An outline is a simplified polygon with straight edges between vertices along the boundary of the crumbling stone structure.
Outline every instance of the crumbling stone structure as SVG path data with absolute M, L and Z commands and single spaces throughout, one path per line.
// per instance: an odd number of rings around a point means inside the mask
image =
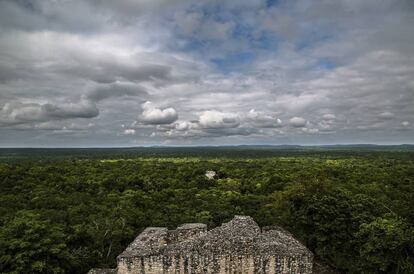
M 221 226 L 208 231 L 205 224 L 185 224 L 174 230 L 158 227 L 150 227 L 144 230 L 127 248 L 123 253 L 118 256 L 118 266 L 115 270 L 101 269 L 94 269 L 89 272 L 93 274 L 110 273 L 125 274 L 164 274 L 221 273 L 225 274 L 230 273 L 244 274 L 263 273 L 274 274 L 278 273 L 307 274 L 312 273 L 313 255 L 309 250 L 286 231 L 278 227 L 267 227 L 260 229 L 256 222 L 249 216 L 235 216 L 231 221 Z

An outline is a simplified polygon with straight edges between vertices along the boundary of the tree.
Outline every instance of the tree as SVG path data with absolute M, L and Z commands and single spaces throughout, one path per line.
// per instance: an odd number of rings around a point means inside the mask
M 61 227 L 46 220 L 43 220 L 40 215 L 26 210 L 18 212 L 13 220 L 12 220 L 0 229 L 0 273 L 65 273 L 64 269 L 67 269 L 70 256 L 65 243 L 65 236 Z
M 359 231 L 356 236 L 360 243 L 361 272 L 366 273 L 414 273 L 414 230 L 405 220 L 393 214 L 388 214 L 383 217 L 380 217 L 369 223 L 361 225 Z

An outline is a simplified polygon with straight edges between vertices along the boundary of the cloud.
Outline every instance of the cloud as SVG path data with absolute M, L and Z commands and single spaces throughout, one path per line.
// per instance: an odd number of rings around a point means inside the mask
M 240 123 L 240 119 L 239 118 L 236 114 L 217 111 L 213 110 L 208 110 L 210 111 L 205 111 L 200 114 L 198 122 L 199 127 L 205 129 L 212 129 L 233 128 L 238 127 Z
M 302 131 L 305 133 L 311 134 L 315 134 L 319 132 L 319 129 L 315 128 L 302 128 Z
M 256 111 L 255 109 L 252 109 L 247 113 L 246 118 L 246 122 L 251 123 L 253 127 L 262 128 L 279 128 L 283 126 L 282 120 L 279 118 L 277 118 L 275 114 Z
M 170 124 L 174 122 L 178 119 L 178 115 L 175 109 L 171 108 L 171 107 L 163 109 L 157 108 L 149 101 L 147 101 L 142 105 L 143 111 L 140 117 L 139 121 L 144 124 L 147 125 L 157 125 Z
M 53 67 L 49 68 L 57 72 L 69 75 L 73 77 L 90 80 L 99 83 L 113 83 L 117 81 L 127 81 L 139 83 L 142 82 L 149 82 L 166 81 L 171 78 L 171 67 L 167 65 L 153 64 L 139 64 L 142 62 L 132 63 L 130 60 L 139 59 L 139 56 L 129 56 L 128 58 L 117 56 L 98 56 L 98 60 L 94 60 L 88 56 L 80 56 L 81 59 L 77 62 L 70 65 L 64 64 L 57 64 Z M 86 67 L 82 65 L 85 62 L 89 62 L 92 64 Z M 117 58 L 114 60 L 111 58 Z
M 390 112 L 383 112 L 379 114 L 379 118 L 385 120 L 393 119 L 395 116 L 395 114 Z
M 146 92 L 145 88 L 139 85 L 134 84 L 130 83 L 115 83 L 107 85 L 101 85 L 93 89 L 86 93 L 85 97 L 89 100 L 94 101 L 99 101 L 113 97 L 131 96 L 132 97 L 140 97 L 144 99 L 148 97 L 148 93 Z
M 192 123 L 191 122 L 183 121 L 179 121 L 181 122 L 177 122 L 174 126 L 175 126 L 175 130 L 180 131 L 184 131 L 188 130 L 193 127 Z
M 329 113 L 325 114 L 322 116 L 322 119 L 327 121 L 331 120 L 335 120 L 336 118 L 337 117 L 333 114 Z
M 126 135 L 135 135 L 136 132 L 135 129 L 124 129 L 123 134 Z
M 80 102 L 76 103 L 66 103 L 58 105 L 48 103 L 48 104 L 41 105 L 41 111 L 44 116 L 48 118 L 66 119 L 71 118 L 91 118 L 95 117 L 99 115 L 99 111 L 95 104 L 89 101 L 85 100 L 81 100 Z
M 22 103 L 18 102 L 12 103 L 6 103 L 0 110 L 0 125 L 6 126 L 43 121 L 60 120 L 78 118 L 93 118 L 99 116 L 99 111 L 93 102 L 82 100 L 76 103 L 66 103 L 56 104 L 48 103 L 44 104 L 30 103 Z
M 152 1 L 112 0 L 70 1 L 35 0 L 31 1 L 0 1 L 0 145 L 120 145 L 161 144 L 169 140 L 170 144 L 301 143 L 350 143 L 355 142 L 410 143 L 414 133 L 412 125 L 414 92 L 414 63 L 412 27 L 414 23 L 414 7 L 410 1 L 358 1 L 339 0 L 334 2 L 305 0 L 276 2 L 259 0 L 223 1 L 156 0 Z M 127 129 L 135 130 L 135 134 L 123 139 Z M 125 125 L 120 132 L 119 124 Z
M 300 117 L 294 117 L 289 120 L 289 124 L 293 127 L 299 128 L 301 127 L 305 127 L 307 123 L 307 122 L 304 118 Z
M 77 131 L 85 131 L 93 129 L 96 125 L 92 123 L 86 123 L 88 124 L 83 123 L 73 122 L 67 123 L 69 122 L 55 121 L 47 121 L 49 122 L 44 122 L 36 123 L 26 128 L 50 131 L 60 131 L 64 130 Z

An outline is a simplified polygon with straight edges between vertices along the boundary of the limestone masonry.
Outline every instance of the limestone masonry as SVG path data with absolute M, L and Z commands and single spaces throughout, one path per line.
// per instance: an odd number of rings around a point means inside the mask
M 148 227 L 117 257 L 118 264 L 116 269 L 91 269 L 88 274 L 107 274 L 111 273 L 124 274 L 149 274 L 172 273 L 176 274 L 209 273 L 280 273 L 305 274 L 312 273 L 313 255 L 309 250 L 286 231 L 276 226 L 260 228 L 250 216 L 235 216 L 231 221 L 221 226 L 208 231 L 205 224 L 185 224 L 172 231 L 162 227 Z

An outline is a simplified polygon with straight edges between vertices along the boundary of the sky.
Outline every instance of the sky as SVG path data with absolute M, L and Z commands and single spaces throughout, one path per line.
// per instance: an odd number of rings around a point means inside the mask
M 0 0 L 0 147 L 82 147 L 180 145 L 298 144 L 305 145 L 366 143 L 387 144 L 414 143 L 414 0 L 319 0 L 202 0 Z

